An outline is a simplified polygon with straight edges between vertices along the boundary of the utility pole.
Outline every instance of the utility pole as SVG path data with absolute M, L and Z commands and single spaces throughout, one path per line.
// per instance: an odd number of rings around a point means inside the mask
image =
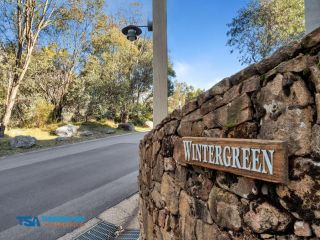
M 320 0 L 305 0 L 305 22 L 306 34 L 310 33 L 311 32 L 317 28 L 320 27 Z
M 168 75 L 168 64 L 167 41 L 167 0 L 153 0 L 153 125 L 155 126 L 160 123 L 162 119 L 166 117 L 168 113 L 168 85 L 167 81 Z

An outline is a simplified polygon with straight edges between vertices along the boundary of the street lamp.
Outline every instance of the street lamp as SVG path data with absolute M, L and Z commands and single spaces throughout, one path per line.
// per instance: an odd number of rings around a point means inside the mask
M 137 40 L 138 36 L 141 35 L 142 31 L 141 28 L 147 28 L 149 32 L 153 31 L 153 26 L 151 21 L 149 21 L 147 26 L 139 26 L 131 25 L 127 26 L 122 29 L 122 33 L 128 37 L 126 38 L 130 41 L 134 41 Z
M 122 33 L 127 36 L 127 39 L 131 41 L 135 41 L 142 32 L 141 27 L 147 27 L 149 31 L 153 31 L 153 126 L 155 126 L 161 122 L 168 114 L 168 89 L 167 85 L 168 81 L 168 64 L 167 41 L 167 0 L 153 0 L 153 21 L 148 23 L 148 26 L 140 26 L 130 25 L 122 29 Z

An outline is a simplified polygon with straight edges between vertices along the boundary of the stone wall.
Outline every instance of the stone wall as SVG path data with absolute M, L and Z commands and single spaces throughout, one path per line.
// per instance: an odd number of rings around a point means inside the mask
M 140 200 L 141 239 L 179 239 L 183 240 L 194 239 L 204 240 L 209 239 L 320 239 L 320 233 L 320 58 L 320 28 L 299 41 L 279 50 L 270 57 L 248 67 L 236 74 L 222 81 L 184 106 L 181 110 L 176 110 L 144 137 L 140 144 L 140 174 L 139 178 Z M 286 140 L 289 147 L 289 183 L 285 185 L 270 183 L 198 167 L 180 165 L 175 149 L 182 136 Z

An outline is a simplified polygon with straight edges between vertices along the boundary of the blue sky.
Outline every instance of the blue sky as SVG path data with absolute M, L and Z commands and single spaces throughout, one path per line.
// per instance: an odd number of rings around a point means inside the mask
M 230 54 L 230 48 L 226 46 L 227 38 L 226 33 L 228 30 L 227 25 L 236 14 L 241 7 L 245 6 L 248 0 L 168 0 L 168 43 L 169 55 L 174 65 L 178 80 L 186 82 L 196 87 L 207 89 L 225 77 L 229 76 L 243 68 L 238 61 L 236 54 Z M 121 8 L 126 9 L 131 9 L 130 3 L 134 0 L 108 0 L 106 9 L 111 12 L 114 12 Z M 152 15 L 152 11 L 151 0 L 142 0 L 143 8 L 143 13 L 146 19 L 151 19 Z

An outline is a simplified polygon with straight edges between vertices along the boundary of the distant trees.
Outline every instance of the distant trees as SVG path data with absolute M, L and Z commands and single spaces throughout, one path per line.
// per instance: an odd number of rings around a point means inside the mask
M 185 103 L 189 101 L 198 96 L 198 95 L 204 91 L 204 90 L 197 88 L 197 89 L 190 85 L 184 82 L 180 82 L 176 80 L 175 82 L 174 80 L 174 89 L 172 94 L 169 99 L 169 111 L 171 112 L 175 109 L 181 108 Z
M 64 89 L 61 94 L 59 102 L 56 104 L 54 117 L 58 119 L 61 103 L 65 96 L 64 91 L 67 90 L 70 84 L 73 72 L 79 59 L 82 48 L 81 43 L 76 45 L 76 42 L 85 42 L 86 27 L 88 23 L 92 22 L 97 8 L 101 8 L 103 2 L 92 0 L 82 0 L 78 1 L 70 0 L 66 1 L 54 0 L 3 0 L 0 4 L 0 39 L 3 55 L 7 58 L 2 65 L 6 64 L 6 69 L 2 66 L 5 76 L 2 78 L 7 78 L 6 83 L 6 96 L 0 118 L 0 136 L 3 136 L 5 129 L 9 123 L 19 90 L 21 85 L 24 81 L 30 66 L 32 57 L 36 47 L 50 40 L 48 36 L 50 32 L 56 35 L 62 32 L 65 37 L 68 31 L 73 32 L 65 43 L 73 42 L 74 46 L 62 46 L 70 52 L 71 52 L 69 61 L 64 62 L 65 69 L 61 69 L 60 75 L 64 75 Z
M 243 64 L 248 64 L 260 61 L 262 59 L 268 56 L 277 49 L 291 41 L 300 38 L 304 32 L 304 0 L 251 0 L 247 6 L 239 11 L 236 17 L 233 18 L 230 24 L 228 24 L 229 30 L 227 34 L 229 38 L 227 44 L 232 48 L 231 52 L 236 51 L 240 54 L 239 61 Z
M 8 125 L 25 127 L 40 126 L 50 122 L 59 122 L 64 120 L 85 121 L 92 119 L 108 118 L 121 122 L 131 121 L 141 125 L 148 120 L 152 120 L 152 53 L 152 42 L 146 35 L 135 42 L 129 42 L 121 32 L 121 27 L 129 23 L 137 23 L 136 19 L 128 14 L 130 21 L 121 12 L 114 16 L 106 16 L 103 12 L 104 0 L 69 0 L 65 1 L 55 0 L 5 0 L 0 3 L 0 104 L 1 136 Z M 169 63 L 168 82 L 169 95 L 173 93 L 173 85 L 172 80 L 176 74 Z M 136 10 L 134 16 L 140 16 Z

